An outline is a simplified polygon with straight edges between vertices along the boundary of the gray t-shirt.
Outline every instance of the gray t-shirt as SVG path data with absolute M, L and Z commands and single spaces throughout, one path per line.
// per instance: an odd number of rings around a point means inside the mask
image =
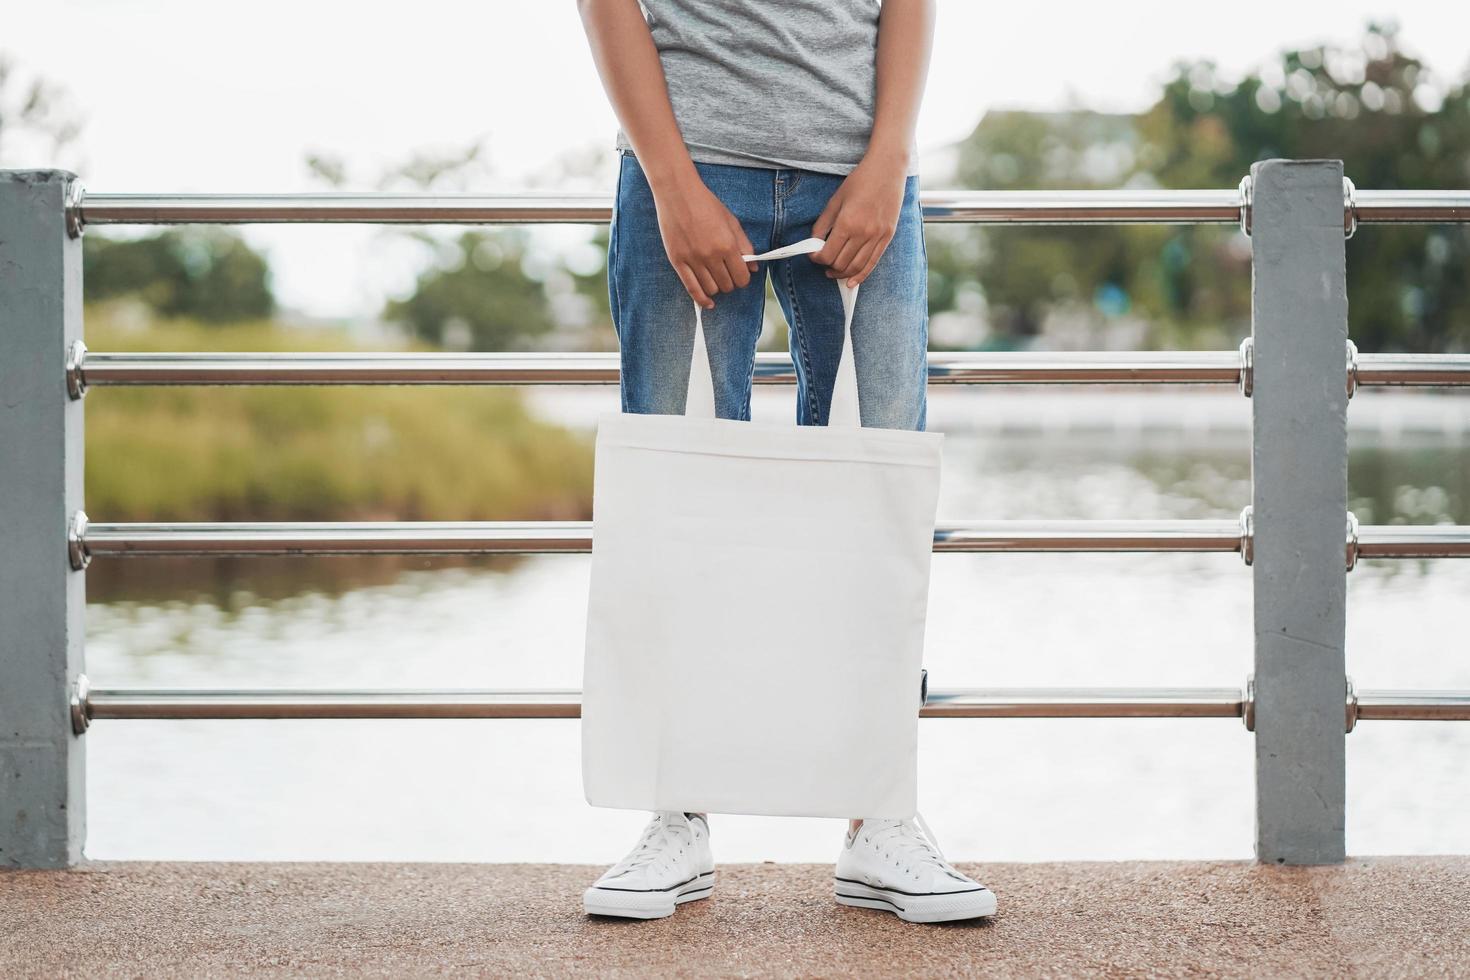
M 639 0 L 660 57 L 674 114 L 691 157 L 696 161 L 776 168 L 790 167 L 837 174 L 850 173 L 865 153 L 873 124 L 879 0 Z M 615 144 L 620 151 L 632 148 L 621 128 Z M 917 153 L 911 153 L 910 174 L 917 173 Z

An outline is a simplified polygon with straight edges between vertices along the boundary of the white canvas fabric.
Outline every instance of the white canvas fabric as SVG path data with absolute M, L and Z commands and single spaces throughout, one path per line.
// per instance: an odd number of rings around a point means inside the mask
M 596 440 L 593 548 L 583 684 L 583 775 L 586 798 L 592 805 L 632 809 L 902 819 L 916 813 L 917 708 L 942 442 L 941 434 L 861 427 L 850 330 L 857 289 L 841 282 L 847 326 L 829 427 L 718 420 L 698 312 L 686 416 L 614 414 L 601 419 Z M 822 247 L 815 238 L 781 251 L 785 256 Z

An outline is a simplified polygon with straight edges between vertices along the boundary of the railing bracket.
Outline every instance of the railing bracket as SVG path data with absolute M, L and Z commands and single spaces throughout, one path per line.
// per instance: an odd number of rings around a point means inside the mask
M 69 523 L 67 536 L 68 550 L 68 556 L 73 569 L 79 571 L 83 570 L 90 564 L 91 556 L 86 546 L 86 536 L 89 524 L 88 518 L 84 510 L 77 510 Z
M 1238 387 L 1242 395 L 1248 398 L 1253 395 L 1253 337 L 1247 336 L 1241 343 L 1239 347 L 1240 369 L 1238 381 Z
M 65 365 L 65 374 L 68 393 L 73 400 L 80 400 L 86 395 L 87 385 L 84 369 L 85 361 L 88 350 L 83 340 L 75 339 L 68 347 Z
M 1253 539 L 1254 530 L 1253 525 L 1253 505 L 1246 505 L 1242 510 L 1239 517 L 1240 539 L 1240 553 L 1246 566 L 1251 566 L 1254 560 Z
M 1359 352 L 1354 342 L 1350 338 L 1346 342 L 1346 393 L 1349 400 L 1353 397 L 1358 386 L 1359 360 Z
M 82 735 L 88 730 L 90 722 L 89 699 L 89 683 L 86 674 L 79 674 L 73 684 L 70 702 L 70 714 L 73 733 L 78 736 Z
M 1358 519 L 1351 511 L 1346 514 L 1346 571 L 1350 572 L 1354 569 L 1359 557 L 1359 547 L 1360 527 Z
M 64 199 L 65 226 L 69 237 L 73 239 L 81 238 L 84 231 L 84 222 L 82 212 L 82 204 L 85 194 L 84 188 L 80 179 L 74 178 L 67 182 Z

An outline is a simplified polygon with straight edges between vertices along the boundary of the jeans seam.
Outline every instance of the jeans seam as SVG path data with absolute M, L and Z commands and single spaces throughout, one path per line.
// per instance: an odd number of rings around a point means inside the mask
M 746 381 L 744 387 L 744 398 L 743 407 L 740 417 L 743 421 L 751 418 L 753 380 L 760 334 L 759 329 L 754 343 L 750 347 L 750 354 L 747 364 Z M 762 312 L 761 316 L 763 325 L 764 313 L 764 296 L 762 292 L 761 299 Z M 755 285 L 757 277 L 753 275 L 751 285 Z M 760 282 L 763 291 L 764 282 Z
M 923 276 L 921 287 L 922 303 L 921 308 L 921 325 L 923 332 L 923 341 L 921 348 L 924 367 L 919 395 L 920 403 L 916 431 L 923 431 L 927 430 L 928 358 L 928 280 L 929 264 L 927 254 L 927 246 L 922 209 L 916 187 L 913 208 L 915 213 L 913 218 L 917 223 Z
M 792 259 L 784 260 L 782 271 L 785 278 L 792 315 L 788 333 L 795 336 L 796 345 L 808 383 L 808 396 L 806 408 L 806 424 L 816 425 L 816 399 L 810 396 L 814 393 L 811 388 L 814 384 L 814 374 L 805 341 L 804 330 L 802 326 L 803 320 L 798 301 L 794 277 L 787 263 Z
M 617 286 L 617 271 L 616 266 L 620 233 L 619 211 L 623 188 L 623 180 L 626 169 L 626 158 L 620 158 L 619 172 L 610 225 L 609 246 L 610 251 L 608 265 L 612 307 L 611 312 L 615 319 L 615 323 L 619 325 L 624 323 L 622 312 L 621 291 Z M 626 413 L 628 409 L 628 398 L 625 374 L 621 367 L 624 356 L 621 336 L 619 336 L 620 365 L 619 378 L 621 410 Z M 620 335 L 621 328 L 614 331 Z
M 741 417 L 744 421 L 751 417 L 751 406 L 754 372 L 756 357 L 756 347 L 758 347 L 759 337 L 758 334 L 756 344 L 752 345 L 751 354 L 748 364 L 747 376 L 744 388 L 744 402 Z

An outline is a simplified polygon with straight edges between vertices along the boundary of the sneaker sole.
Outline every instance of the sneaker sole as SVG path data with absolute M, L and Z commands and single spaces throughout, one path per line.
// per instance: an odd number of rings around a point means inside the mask
M 910 923 L 932 923 L 965 920 L 993 915 L 998 907 L 995 895 L 987 889 L 935 895 L 912 895 L 841 880 L 836 883 L 835 897 L 838 904 L 890 912 Z
M 630 891 L 589 887 L 584 894 L 584 910 L 587 914 L 636 919 L 653 919 L 671 916 L 679 904 L 707 898 L 712 894 L 715 876 L 713 871 L 705 873 L 669 890 L 659 891 Z

